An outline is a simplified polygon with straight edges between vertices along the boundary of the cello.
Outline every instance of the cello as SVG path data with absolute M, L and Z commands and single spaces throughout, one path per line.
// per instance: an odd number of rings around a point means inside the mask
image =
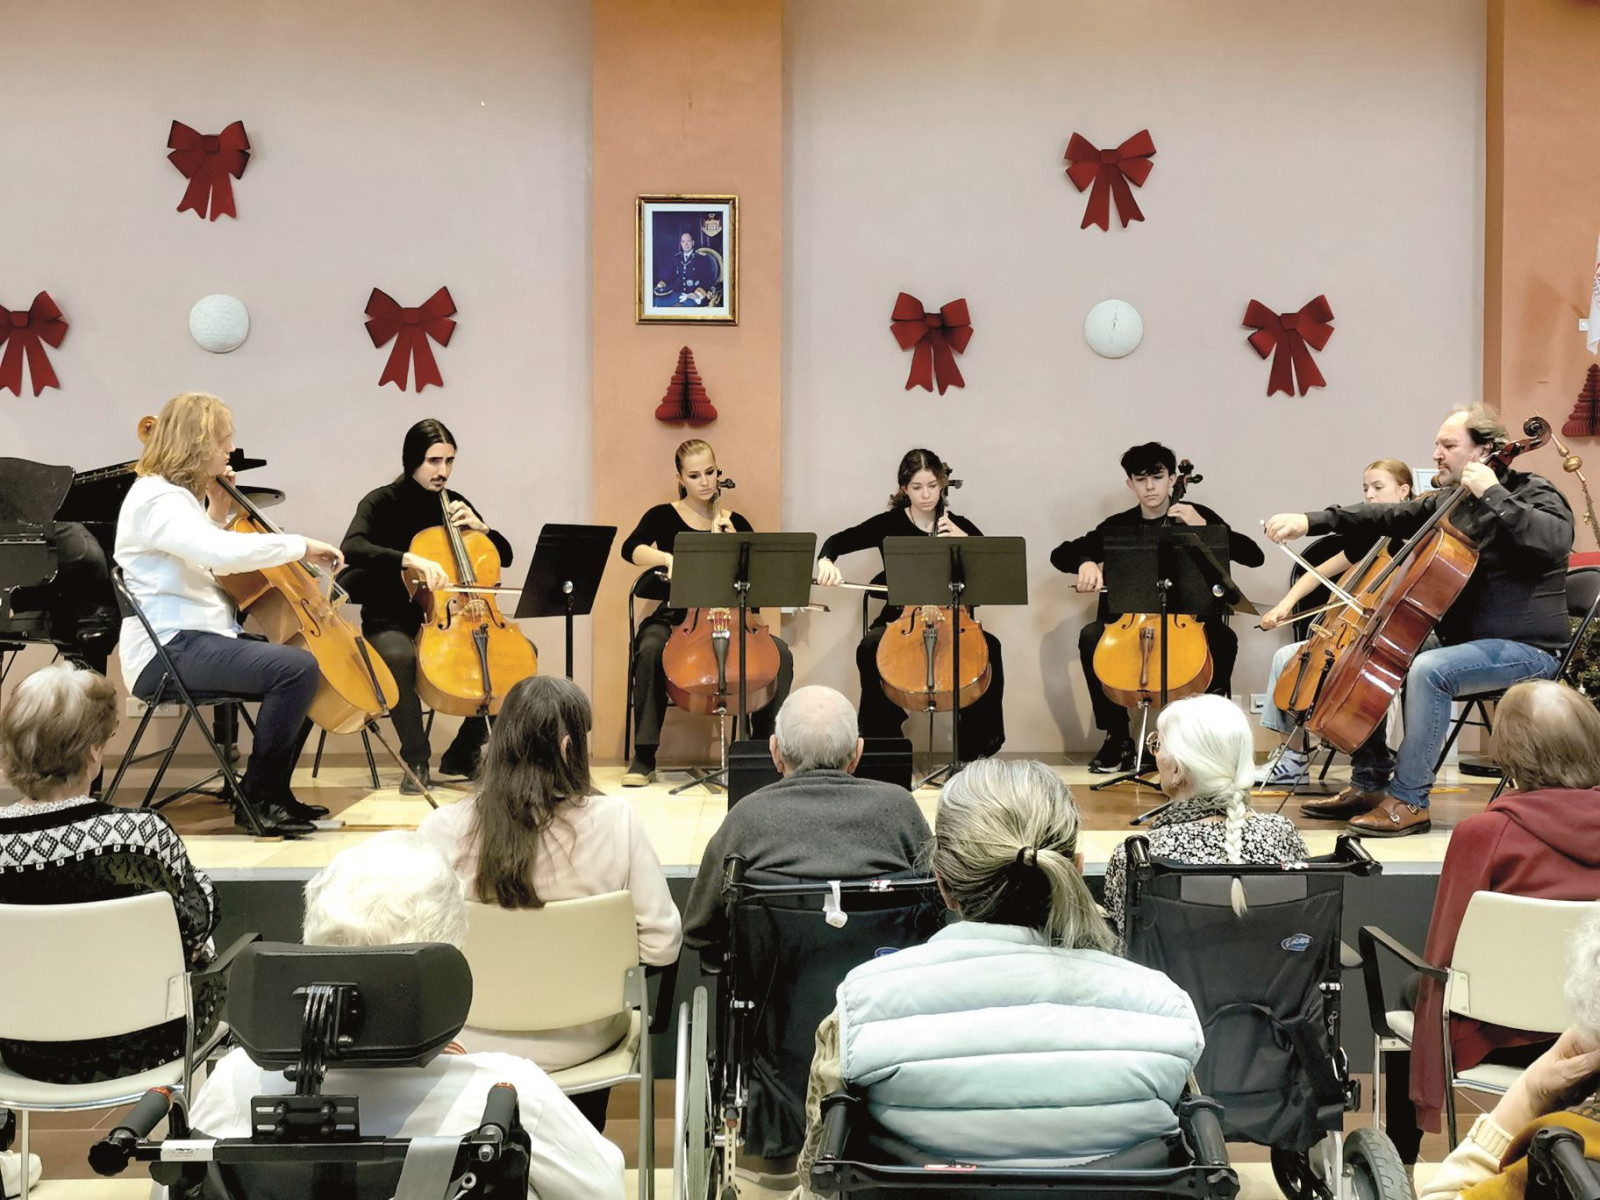
M 1131 613 L 1106 626 L 1092 656 L 1094 671 L 1108 697 L 1125 708 L 1146 708 L 1205 691 L 1211 684 L 1213 667 L 1203 622 L 1190 615 L 1172 614 L 1165 617 L 1166 629 L 1159 613 Z M 1187 458 L 1178 463 L 1179 470 L 1167 506 L 1181 502 L 1189 485 L 1203 480 Z M 1164 687 L 1162 676 L 1163 654 L 1165 663 Z
M 451 520 L 448 491 L 439 491 L 442 524 L 419 531 L 410 544 L 409 553 L 442 564 L 450 584 L 437 592 L 427 587 L 417 572 L 406 570 L 403 577 L 412 596 L 424 609 L 424 621 L 416 636 L 417 695 L 436 712 L 460 716 L 496 715 L 506 693 L 515 683 L 538 673 L 537 649 L 499 609 L 494 596 L 500 585 L 501 560 L 491 538 L 477 531 L 460 529 Z
M 1333 663 L 1306 729 L 1342 751 L 1352 754 L 1369 737 L 1386 714 L 1425 638 L 1465 587 L 1479 560 L 1476 544 L 1449 519 L 1469 491 L 1459 483 L 1441 499 L 1425 523 L 1405 543 L 1368 589 L 1375 595 L 1390 584 L 1373 606 L 1358 617 L 1359 627 L 1343 654 Z M 1552 430 L 1544 419 L 1534 415 L 1523 424 L 1524 438 L 1508 443 L 1486 461 L 1505 466 L 1520 454 L 1547 444 Z
M 1312 624 L 1300 649 L 1280 676 L 1273 692 L 1273 703 L 1278 709 L 1304 714 L 1312 709 L 1331 665 L 1359 631 L 1359 619 L 1349 607 L 1335 605 L 1343 610 L 1337 614 Z M 1388 565 L 1390 558 L 1388 539 L 1380 539 L 1361 560 L 1348 568 L 1339 578 L 1338 586 L 1351 595 L 1366 609 L 1374 602 L 1373 583 Z
M 739 654 L 733 647 L 738 621 L 736 608 L 702 608 L 690 610 L 673 630 L 662 650 L 662 666 L 669 696 L 681 710 L 702 715 L 724 714 L 730 712 L 729 697 L 738 693 L 742 674 L 745 716 L 768 705 L 775 696 L 780 657 L 771 632 L 753 611 L 746 614 L 742 673 Z M 734 480 L 721 477 L 711 503 L 719 506 L 722 490 L 735 488 Z M 713 519 L 713 531 L 724 522 Z
M 965 708 L 986 693 L 992 678 L 988 644 L 982 627 L 969 608 L 961 606 L 953 629 L 950 607 L 927 605 L 908 607 L 885 628 L 876 652 L 876 661 L 885 695 L 910 711 L 946 712 L 958 706 Z M 936 523 L 948 510 L 943 494 L 935 511 Z M 959 657 L 961 680 L 953 679 L 954 662 Z M 959 486 L 959 481 L 951 480 L 948 487 Z M 955 648 L 959 639 L 959 656 Z
M 321 678 L 308 715 L 315 724 L 331 733 L 345 734 L 364 729 L 377 734 L 376 719 L 387 714 L 399 695 L 390 669 L 339 610 L 348 597 L 329 575 L 309 563 L 295 561 L 279 566 L 216 576 L 217 583 L 232 598 L 242 617 L 251 616 L 272 642 L 304 648 L 316 658 Z M 238 511 L 227 524 L 231 532 L 279 534 L 283 532 L 225 475 L 216 479 Z M 142 443 L 147 440 L 156 421 L 152 415 L 141 419 L 137 430 Z

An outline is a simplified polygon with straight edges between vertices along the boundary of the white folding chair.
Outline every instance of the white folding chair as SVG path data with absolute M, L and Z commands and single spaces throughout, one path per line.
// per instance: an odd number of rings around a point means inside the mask
M 649 1002 L 644 969 L 639 962 L 635 911 L 630 892 L 624 891 L 549 903 L 538 909 L 507 910 L 495 905 L 469 903 L 469 930 L 464 949 L 475 982 L 467 1026 L 500 1033 L 538 1033 L 629 1014 L 628 1033 L 618 1045 L 583 1063 L 547 1074 L 569 1096 L 631 1082 L 639 1084 L 639 1198 L 651 1200 L 654 1194 L 654 1114 Z
M 1459 1142 L 1455 1088 L 1503 1095 L 1522 1073 L 1522 1068 L 1485 1062 L 1457 1072 L 1453 1058 L 1449 1025 L 1452 1015 L 1556 1037 L 1572 1021 L 1563 996 L 1568 948 L 1573 932 L 1600 902 L 1548 900 L 1479 890 L 1472 896 L 1463 917 L 1449 968 L 1433 966 L 1377 928 L 1363 927 L 1360 940 L 1375 1034 L 1373 1122 L 1378 1125 L 1384 1053 L 1410 1050 L 1414 1039 L 1414 1013 L 1406 1009 L 1389 1010 L 1382 1002 L 1374 950 L 1381 945 L 1417 972 L 1438 982 L 1443 988 L 1442 1022 L 1447 1124 L 1452 1149 Z
M 234 954 L 256 935 L 244 938 L 214 964 L 199 972 L 189 972 L 172 897 L 161 891 L 110 900 L 61 905 L 0 905 L 0 936 L 11 968 L 0 991 L 0 1039 L 33 1042 L 65 1042 L 120 1036 L 183 1018 L 186 1028 L 184 1057 L 134 1075 L 86 1084 L 54 1084 L 29 1079 L 0 1064 L 0 1106 L 18 1113 L 18 1147 L 25 1167 L 29 1150 L 29 1113 L 108 1109 L 137 1101 L 151 1087 L 181 1088 L 190 1096 L 192 1073 L 228 1034 L 223 1023 L 203 1045 L 195 1045 L 194 979 L 224 973 Z M 29 1186 L 24 1168 L 20 1200 L 28 1199 Z

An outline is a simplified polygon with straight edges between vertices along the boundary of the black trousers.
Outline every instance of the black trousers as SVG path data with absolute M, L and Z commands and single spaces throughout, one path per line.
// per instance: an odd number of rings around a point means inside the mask
M 961 710 L 959 722 L 960 740 L 956 756 L 966 762 L 998 753 L 1005 740 L 1003 717 L 1004 673 L 1001 644 L 993 634 L 985 630 L 984 635 L 988 647 L 991 675 L 989 686 L 983 694 Z M 862 738 L 901 737 L 908 712 L 884 693 L 877 662 L 877 652 L 887 624 L 874 624 L 858 644 L 856 655 L 861 687 L 858 726 Z
M 1107 696 L 1094 670 L 1093 661 L 1095 649 L 1106 627 L 1106 623 L 1097 619 L 1084 627 L 1080 633 L 1079 644 L 1080 658 L 1088 687 L 1096 728 L 1109 736 L 1127 739 L 1130 735 L 1130 712 Z M 1228 696 L 1231 692 L 1231 678 L 1237 655 L 1237 635 L 1228 625 L 1220 621 L 1206 621 L 1204 627 L 1213 665 L 1212 681 L 1207 693 Z
M 634 745 L 654 748 L 659 744 L 664 716 L 668 706 L 666 677 L 662 662 L 663 650 L 677 622 L 653 613 L 641 622 L 636 634 L 633 680 Z M 773 698 L 767 705 L 749 714 L 754 737 L 764 739 L 772 735 L 777 714 L 792 687 L 793 677 L 793 660 L 791 651 L 782 638 L 773 637 L 780 660 Z M 730 647 L 730 666 L 736 665 L 737 639 Z
M 430 764 L 431 748 L 425 729 L 417 687 L 417 667 L 414 634 L 393 628 L 369 628 L 363 627 L 364 636 L 389 668 L 397 683 L 398 698 L 390 713 L 395 730 L 400 740 L 400 754 L 405 763 L 413 769 Z M 482 717 L 466 717 L 446 753 L 455 756 L 469 753 L 482 746 L 488 737 L 488 722 Z

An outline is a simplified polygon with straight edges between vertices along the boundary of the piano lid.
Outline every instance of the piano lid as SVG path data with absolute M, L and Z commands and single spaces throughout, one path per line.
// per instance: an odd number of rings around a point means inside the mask
M 23 522 L 39 526 L 52 521 L 71 487 L 75 476 L 71 467 L 46 464 L 18 458 L 0 457 L 0 522 L 8 523 Z

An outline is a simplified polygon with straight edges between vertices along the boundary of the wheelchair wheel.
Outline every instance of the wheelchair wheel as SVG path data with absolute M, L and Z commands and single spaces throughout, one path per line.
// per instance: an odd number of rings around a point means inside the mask
M 1280 1191 L 1286 1200 L 1333 1200 L 1331 1193 L 1315 1173 L 1308 1154 L 1276 1148 L 1270 1150 L 1270 1161 L 1274 1177 Z
M 716 1172 L 715 1151 L 712 1142 L 712 1099 L 708 1055 L 708 1005 L 706 988 L 695 988 L 691 1002 L 680 1005 L 676 1064 L 674 1200 L 711 1200 L 713 1176 Z
M 1405 1166 L 1390 1138 L 1380 1130 L 1363 1126 L 1347 1136 L 1344 1151 L 1345 1175 L 1349 1185 L 1347 1193 L 1348 1200 L 1407 1200 L 1414 1195 Z

